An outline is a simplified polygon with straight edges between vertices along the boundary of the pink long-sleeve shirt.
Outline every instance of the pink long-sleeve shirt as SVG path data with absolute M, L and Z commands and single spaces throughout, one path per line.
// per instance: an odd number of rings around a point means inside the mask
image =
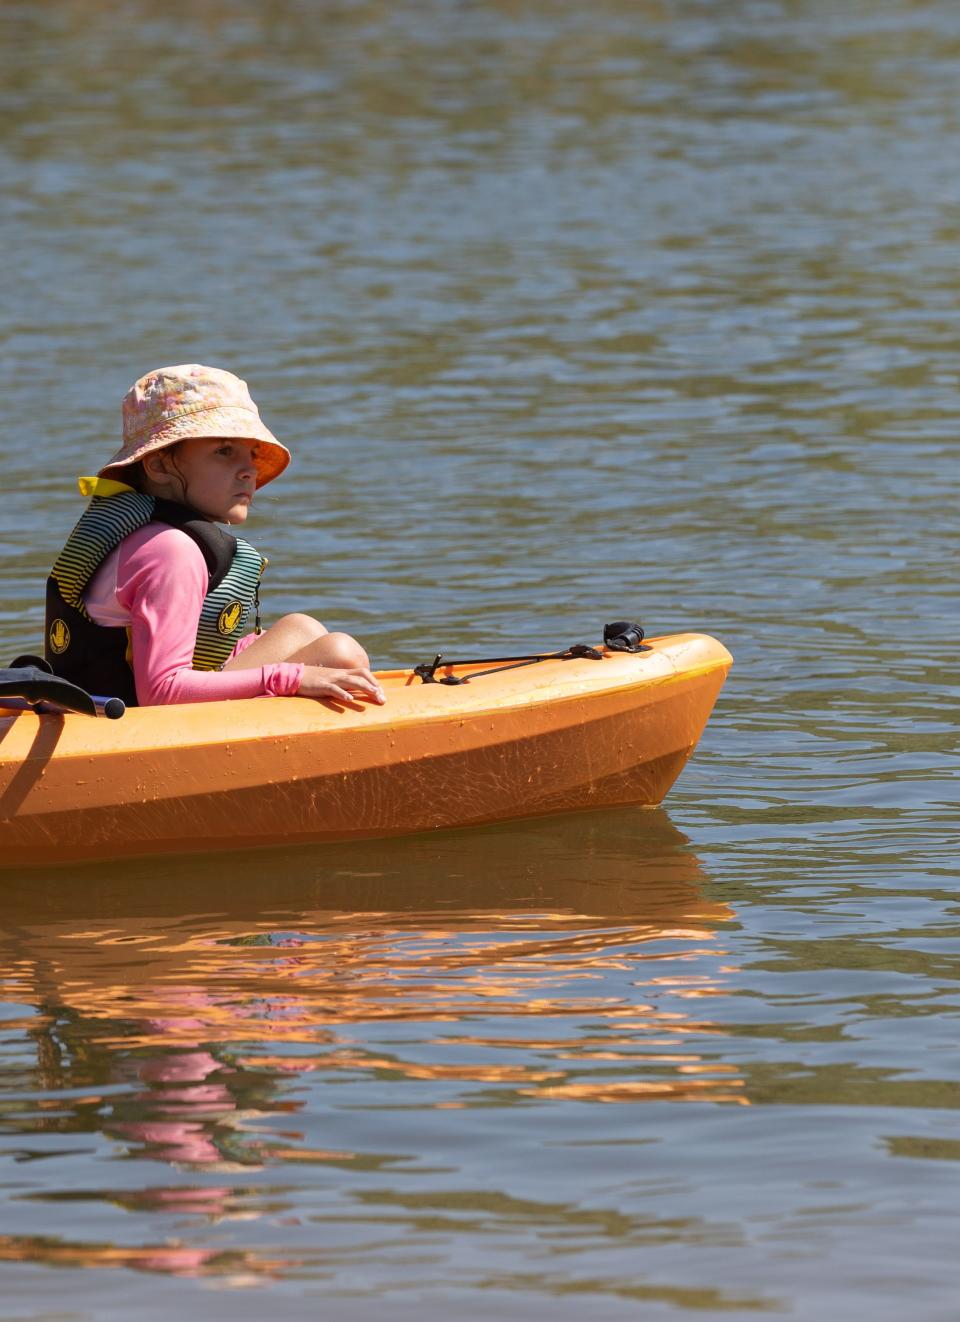
M 297 693 L 303 672 L 303 664 L 287 662 L 226 672 L 193 670 L 192 663 L 198 624 L 209 581 L 206 563 L 198 545 L 183 531 L 155 521 L 130 534 L 108 555 L 93 577 L 83 598 L 90 617 L 100 625 L 130 628 L 132 662 L 138 701 L 143 706 L 245 698 L 263 695 L 289 696 Z

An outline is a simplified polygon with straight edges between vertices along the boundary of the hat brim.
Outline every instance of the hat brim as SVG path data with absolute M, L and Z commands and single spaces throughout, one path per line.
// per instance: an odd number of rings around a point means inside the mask
M 209 439 L 230 438 L 254 441 L 258 446 L 255 458 L 258 489 L 278 476 L 290 462 L 290 453 L 273 435 L 254 411 L 240 407 L 218 407 L 184 414 L 165 422 L 144 437 L 128 443 L 98 471 L 98 476 L 113 476 L 120 469 L 143 459 L 146 455 L 187 439 Z

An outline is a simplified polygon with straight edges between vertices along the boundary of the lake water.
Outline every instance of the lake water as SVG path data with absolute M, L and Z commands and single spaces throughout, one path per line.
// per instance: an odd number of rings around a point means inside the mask
M 0 916 L 0 1250 L 4 1318 L 328 1317 L 334 1319 L 772 1317 L 952 1322 L 960 1313 L 960 1113 L 956 626 L 960 10 L 945 0 L 596 0 L 585 8 L 560 0 L 123 0 L 7 1 L 0 9 L 4 504 L 0 639 L 8 656 L 39 643 L 42 579 L 81 506 L 73 484 L 118 445 L 120 395 L 147 368 L 195 360 L 239 371 L 297 465 L 258 500 L 249 535 L 269 557 L 267 614 L 305 608 L 361 637 L 379 665 L 596 639 L 607 619 L 638 618 L 656 635 L 694 628 L 721 637 L 737 660 L 700 748 L 662 809 L 554 819 L 377 844 L 4 875 Z

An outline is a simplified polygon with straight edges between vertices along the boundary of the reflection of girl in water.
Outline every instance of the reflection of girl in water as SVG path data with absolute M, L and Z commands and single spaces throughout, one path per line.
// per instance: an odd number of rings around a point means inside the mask
M 252 1162 L 227 1161 L 219 1145 L 223 1141 L 219 1131 L 227 1127 L 227 1118 L 236 1113 L 236 1103 L 227 1084 L 227 1077 L 235 1072 L 223 1066 L 206 1050 L 175 1051 L 147 1057 L 138 1061 L 137 1074 L 146 1088 L 116 1107 L 115 1114 L 128 1113 L 131 1118 L 110 1122 L 104 1131 L 142 1145 L 145 1153 L 156 1159 L 177 1163 L 234 1168 L 239 1164 L 258 1164 L 256 1157 Z M 160 1029 L 163 1023 L 155 1021 L 148 1027 Z M 142 1110 L 142 1117 L 132 1118 L 136 1110 Z
M 238 1133 L 240 1115 L 256 1115 L 297 1108 L 297 1103 L 275 1103 L 271 1098 L 280 1081 L 262 1070 L 248 1071 L 218 1058 L 218 1051 L 204 1047 L 218 1016 L 214 998 L 197 989 L 163 988 L 161 993 L 171 1010 L 195 1010 L 197 1014 L 120 1022 L 111 1015 L 109 1045 L 104 1045 L 103 1021 L 62 1006 L 41 1005 L 45 1026 L 36 1033 L 43 1086 L 55 1091 L 93 1085 L 127 1083 L 130 1091 L 114 1095 L 102 1114 L 103 1134 L 123 1139 L 135 1152 L 159 1161 L 225 1171 L 260 1167 L 264 1160 L 263 1146 Z M 207 1190 L 200 1201 L 216 1203 L 216 1191 Z M 186 1191 L 170 1190 L 170 1198 L 179 1203 Z M 126 1040 L 121 1047 L 117 1044 L 118 1029 Z M 202 1210 L 222 1212 L 222 1207 L 207 1206 Z
M 141 1146 L 143 1154 L 156 1160 L 226 1171 L 259 1167 L 264 1161 L 263 1145 L 238 1132 L 241 1115 L 260 1115 L 279 1108 L 271 1099 L 277 1083 L 264 1071 L 248 1071 L 218 1058 L 216 1047 L 212 1052 L 203 1045 L 217 1019 L 215 1000 L 202 991 L 173 988 L 164 993 L 171 1006 L 200 1010 L 202 1018 L 171 1017 L 144 1019 L 138 1026 L 151 1043 L 147 1052 L 125 1056 L 121 1072 L 135 1077 L 143 1088 L 116 1102 L 112 1118 L 104 1126 L 104 1132 Z M 167 1048 L 154 1045 L 165 1038 L 171 1043 Z

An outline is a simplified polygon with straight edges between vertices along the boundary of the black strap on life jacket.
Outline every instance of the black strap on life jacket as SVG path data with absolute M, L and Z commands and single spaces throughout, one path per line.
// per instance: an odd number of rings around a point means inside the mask
M 199 547 L 206 563 L 209 577 L 208 594 L 220 585 L 231 567 L 236 550 L 237 539 L 220 527 L 189 507 L 163 498 L 156 498 L 152 521 L 166 523 L 187 533 Z
M 413 673 L 420 677 L 423 683 L 438 683 L 448 685 L 459 685 L 484 676 L 530 665 L 547 660 L 566 660 L 578 658 L 603 660 L 603 652 L 586 644 L 579 643 L 555 652 L 491 658 L 480 658 L 464 660 L 444 660 L 444 653 L 437 653 L 432 662 L 415 666 Z M 642 626 L 623 621 L 604 626 L 604 645 L 608 650 L 636 653 L 653 649 L 643 644 L 644 630 Z M 436 671 L 441 665 L 448 666 L 486 665 L 490 667 L 464 677 L 449 675 L 437 678 Z

